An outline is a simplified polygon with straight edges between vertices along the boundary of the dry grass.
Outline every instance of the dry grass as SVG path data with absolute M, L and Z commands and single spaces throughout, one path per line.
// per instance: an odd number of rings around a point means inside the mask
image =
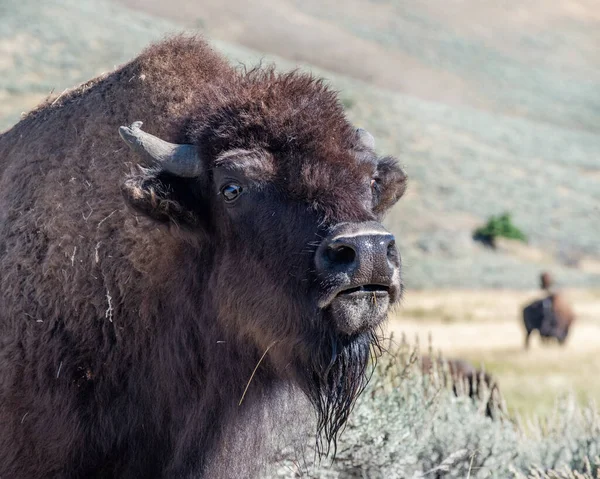
M 555 401 L 560 395 L 574 392 L 582 401 L 600 397 L 600 383 L 594 380 L 600 375 L 600 356 L 597 352 L 600 345 L 600 290 L 571 290 L 567 292 L 579 317 L 566 346 L 562 348 L 556 345 L 541 345 L 536 336 L 529 351 L 523 349 L 524 334 L 520 317 L 520 310 L 523 304 L 537 297 L 538 292 L 492 291 L 410 291 L 403 307 L 389 325 L 389 331 L 396 335 L 404 333 L 410 341 L 417 336 L 421 344 L 427 344 L 430 334 L 435 350 L 441 350 L 447 357 L 461 357 L 483 365 L 498 378 L 502 392 L 507 400 L 510 411 L 526 414 L 550 412 Z

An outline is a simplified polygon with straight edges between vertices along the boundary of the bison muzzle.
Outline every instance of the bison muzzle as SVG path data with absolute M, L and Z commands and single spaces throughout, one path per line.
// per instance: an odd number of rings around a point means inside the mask
M 363 223 L 343 223 L 335 226 L 318 248 L 315 256 L 316 270 L 323 282 L 327 287 L 318 304 L 321 308 L 325 308 L 341 332 L 349 335 L 376 327 L 385 318 L 390 305 L 396 302 L 400 293 L 400 265 L 393 235 L 379 224 L 372 221 Z

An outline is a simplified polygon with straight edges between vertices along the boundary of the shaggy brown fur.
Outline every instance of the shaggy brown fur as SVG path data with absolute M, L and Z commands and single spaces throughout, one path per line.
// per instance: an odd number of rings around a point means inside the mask
M 428 355 L 421 356 L 421 369 L 424 374 L 431 374 L 435 369 L 440 375 L 447 371 L 447 373 L 452 382 L 452 388 L 455 395 L 466 394 L 473 399 L 485 397 L 484 392 L 490 395 L 486 405 L 486 416 L 494 418 L 497 412 L 502 410 L 502 402 L 499 387 L 495 378 L 488 373 L 482 370 L 477 368 L 467 361 L 460 359 L 436 359 L 435 361 Z
M 575 314 L 569 302 L 564 293 L 555 289 L 554 284 L 554 280 L 548 272 L 543 272 L 540 276 L 540 285 L 546 294 L 545 298 L 532 302 L 523 309 L 523 317 L 526 335 L 525 340 L 525 349 L 529 347 L 530 334 L 537 329 L 543 342 L 556 339 L 560 345 L 565 344 L 570 329 L 575 319 Z
M 525 340 L 525 349 L 529 347 L 530 336 L 534 330 L 538 331 L 543 342 L 555 339 L 560 345 L 564 345 L 568 336 L 571 327 L 576 318 L 572 308 L 564 293 L 557 291 L 542 299 L 532 302 L 523 309 L 523 319 L 526 333 Z
M 0 138 L 0 476 L 14 478 L 51 477 L 253 477 L 267 456 L 262 452 L 269 437 L 297 418 L 304 423 L 308 417 L 297 413 L 305 395 L 314 406 L 325 449 L 340 429 L 366 380 L 367 361 L 378 338 L 371 329 L 349 336 L 340 335 L 315 304 L 321 284 L 312 275 L 314 246 L 339 222 L 377 220 L 404 193 L 406 178 L 392 158 L 378 158 L 360 143 L 335 95 L 322 82 L 298 73 L 278 75 L 271 70 L 236 71 L 197 38 L 176 38 L 151 47 L 132 62 L 37 108 Z M 208 172 L 200 178 L 178 178 L 154 168 L 139 168 L 138 159 L 118 137 L 117 127 L 142 119 L 145 130 L 168 141 L 197 144 L 207 162 Z M 245 203 L 232 209 L 222 203 L 218 185 L 224 180 L 223 153 L 237 149 L 260 151 L 261 161 L 251 165 L 231 162 L 228 172 L 245 171 L 254 188 Z M 258 361 L 268 349 L 241 403 L 243 392 Z

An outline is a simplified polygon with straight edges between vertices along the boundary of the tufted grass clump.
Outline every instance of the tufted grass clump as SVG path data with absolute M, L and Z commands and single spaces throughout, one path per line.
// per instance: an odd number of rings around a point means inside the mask
M 277 463 L 272 477 L 347 478 L 454 478 L 585 479 L 600 478 L 600 416 L 593 405 L 581 408 L 571 396 L 557 401 L 552 415 L 525 423 L 504 413 L 506 406 L 499 401 L 494 402 L 494 420 L 484 414 L 490 396 L 488 391 L 482 391 L 479 398 L 472 399 L 459 390 L 457 396 L 452 392 L 447 367 L 436 368 L 429 374 L 421 374 L 418 349 L 411 349 L 405 345 L 392 346 L 390 341 L 390 351 L 381 358 L 375 367 L 373 377 L 367 389 L 358 401 L 345 430 L 339 439 L 335 458 L 317 461 L 310 441 L 300 458 L 297 453 L 288 455 Z

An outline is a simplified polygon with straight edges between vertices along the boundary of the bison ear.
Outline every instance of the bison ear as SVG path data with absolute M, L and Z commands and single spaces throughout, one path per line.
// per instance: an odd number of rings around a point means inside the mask
M 122 192 L 127 204 L 136 211 L 145 215 L 160 223 L 173 224 L 195 230 L 203 224 L 202 218 L 199 213 L 198 206 L 202 201 L 195 192 L 199 190 L 196 180 L 178 177 L 155 168 L 146 168 L 137 166 L 135 171 L 127 176 L 121 187 Z
M 197 197 L 199 178 L 203 176 L 204 164 L 195 145 L 170 143 L 141 130 L 142 122 L 137 121 L 128 126 L 120 126 L 119 134 L 123 140 L 142 160 L 148 166 L 137 166 L 122 184 L 122 192 L 128 204 L 137 211 L 157 221 L 164 223 L 174 223 L 182 226 L 197 227 L 201 222 L 197 207 L 201 200 Z
M 392 157 L 384 157 L 379 160 L 377 170 L 377 174 L 379 178 L 379 184 L 378 193 L 374 207 L 375 213 L 380 217 L 400 199 L 406 191 L 408 178 L 405 172 L 399 165 L 397 160 Z

